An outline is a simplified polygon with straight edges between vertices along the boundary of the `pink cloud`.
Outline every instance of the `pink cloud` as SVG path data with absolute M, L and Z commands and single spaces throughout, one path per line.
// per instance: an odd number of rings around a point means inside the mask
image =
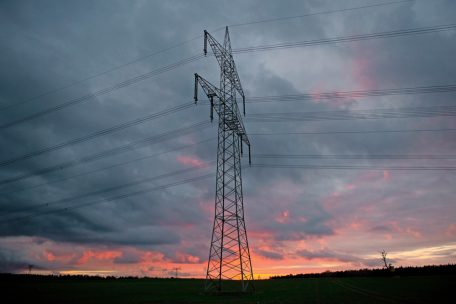
M 177 252 L 176 254 L 176 258 L 178 263 L 191 264 L 199 263 L 201 262 L 199 257 L 181 252 Z
M 456 224 L 450 224 L 447 229 L 446 234 L 451 237 L 452 237 L 456 236 Z
M 286 223 L 289 217 L 289 211 L 287 210 L 285 210 L 281 212 L 275 219 L 276 222 L 281 223 Z
M 198 168 L 202 168 L 206 166 L 202 160 L 196 157 L 192 156 L 191 156 L 182 155 L 177 157 L 177 161 L 182 164 L 184 165 L 193 167 Z
M 419 230 L 413 227 L 409 226 L 405 226 L 405 224 L 403 224 L 397 221 L 391 221 L 387 224 L 392 230 L 394 232 L 397 234 L 403 234 L 401 235 L 411 236 L 417 239 L 421 238 L 422 234 Z
M 359 221 L 354 221 L 350 223 L 350 227 L 353 229 L 357 230 L 362 227 L 362 223 Z
M 352 77 L 355 81 L 358 87 L 363 90 L 369 90 L 374 88 L 375 81 L 372 74 L 373 69 L 370 62 L 370 58 L 372 57 L 372 54 L 368 54 L 365 49 L 357 44 L 354 45 L 355 56 L 351 66 L 351 73 Z
M 383 173 L 383 179 L 386 183 L 387 182 L 391 179 L 391 175 L 389 170 L 384 170 Z

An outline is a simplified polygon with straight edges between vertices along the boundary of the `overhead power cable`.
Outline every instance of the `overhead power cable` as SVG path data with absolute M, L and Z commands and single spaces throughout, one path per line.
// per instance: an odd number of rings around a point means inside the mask
M 251 103 L 258 102 L 275 102 L 292 101 L 318 99 L 337 99 L 350 97 L 351 98 L 370 96 L 381 96 L 403 94 L 436 93 L 445 92 L 451 92 L 456 91 L 456 85 L 438 85 L 436 86 L 427 86 L 379 90 L 349 91 L 340 91 L 324 92 L 316 94 L 303 94 L 287 95 L 265 96 L 255 96 L 248 98 L 247 102 Z M 102 136 L 133 126 L 177 112 L 191 107 L 194 102 L 190 102 L 177 106 L 130 121 L 105 129 L 97 131 L 88 135 L 55 145 L 48 147 L 4 161 L 0 161 L 0 167 L 14 163 L 23 160 L 41 155 L 45 153 L 49 152 L 89 140 Z
M 1 108 L 0 107 L 0 111 L 6 110 L 12 107 L 24 104 L 29 102 L 64 90 L 71 87 L 75 86 L 84 82 L 98 77 L 109 73 L 114 71 L 141 61 L 154 56 L 165 52 L 183 45 L 187 43 L 203 37 L 203 35 L 200 35 L 173 45 L 160 50 L 137 58 L 119 65 L 117 65 L 103 71 L 72 82 L 66 85 L 49 90 L 34 96 L 12 104 L 7 105 Z
M 372 166 L 350 165 L 310 165 L 288 164 L 252 164 L 250 168 L 270 168 L 293 169 L 312 169 L 345 170 L 378 170 L 411 171 L 452 171 L 456 170 L 456 167 L 448 166 Z
M 424 86 L 416 87 L 411 87 L 387 89 L 364 90 L 342 91 L 333 91 L 317 93 L 308 93 L 288 95 L 264 96 L 254 96 L 246 98 L 246 103 L 253 103 L 276 102 L 320 100 L 344 99 L 349 98 L 371 97 L 384 96 L 399 95 L 422 94 L 456 92 L 456 84 L 449 84 L 447 85 Z
M 33 172 L 24 174 L 11 178 L 0 181 L 0 185 L 4 185 L 35 176 L 50 173 L 56 171 L 65 169 L 104 158 L 116 155 L 130 151 L 133 148 L 143 146 L 149 144 L 154 144 L 193 132 L 197 131 L 211 123 L 207 121 L 203 121 L 181 128 L 177 129 L 129 143 L 115 148 L 96 153 L 74 160 L 65 162 L 60 164 L 37 170 Z
M 130 182 L 109 187 L 102 189 L 81 194 L 74 196 L 68 197 L 53 201 L 37 204 L 35 204 L 21 208 L 10 210 L 3 214 L 0 214 L 0 216 L 9 216 L 12 214 L 27 212 L 29 212 L 52 206 L 75 201 L 97 195 L 100 195 L 130 187 L 139 185 L 153 181 L 175 176 L 207 168 L 206 166 L 210 164 L 214 163 L 214 161 L 203 163 L 204 167 L 196 168 L 188 168 L 167 173 L 156 176 L 145 178 Z
M 330 99 L 353 98 L 369 96 L 382 96 L 404 94 L 434 93 L 449 92 L 456 91 L 456 85 L 440 85 L 436 86 L 427 86 L 407 88 L 400 88 L 380 90 L 348 91 L 340 91 L 324 92 L 316 94 L 297 94 L 293 95 L 257 96 L 249 97 L 247 102 L 251 103 L 260 102 L 273 102 L 294 101 L 318 99 Z M 0 161 L 0 167 L 20 161 L 72 145 L 90 140 L 102 136 L 155 119 L 187 109 L 193 106 L 195 102 L 190 102 L 148 115 L 108 128 L 94 132 L 88 135 L 48 147 L 29 153 L 4 161 Z
M 427 27 L 376 33 L 350 36 L 345 36 L 333 38 L 306 41 L 267 45 L 261 45 L 233 50 L 233 53 L 244 53 L 260 51 L 266 51 L 278 49 L 301 47 L 316 45 L 354 41 L 383 38 L 396 37 L 438 32 L 456 29 L 456 24 L 451 24 L 441 26 Z M 73 99 L 53 107 L 0 125 L 0 130 L 6 129 L 21 123 L 52 113 L 88 100 L 98 96 L 106 94 L 116 90 L 136 83 L 176 68 L 182 65 L 201 59 L 205 56 L 201 54 L 183 59 L 175 63 L 152 71 L 132 78 L 114 85 L 87 95 Z
M 124 166 L 130 164 L 147 159 L 153 158 L 162 155 L 202 144 L 211 141 L 215 140 L 217 138 L 212 138 L 204 140 L 195 143 L 181 146 L 168 150 L 162 152 L 144 156 L 137 158 L 131 159 L 127 161 L 113 164 L 109 166 L 103 167 L 69 176 L 62 178 L 55 179 L 50 181 L 26 187 L 18 188 L 11 191 L 0 193 L 0 196 L 8 195 L 14 193 L 27 190 L 36 189 L 36 188 L 61 182 L 84 176 L 85 176 L 114 168 Z
M 65 102 L 44 110 L 26 116 L 0 125 L 0 130 L 6 129 L 21 123 L 44 116 L 51 113 L 76 105 L 94 98 L 103 95 L 139 82 L 169 71 L 176 68 L 181 66 L 195 61 L 200 59 L 204 57 L 202 54 L 189 57 L 167 66 L 162 67 L 140 75 L 134 77 L 97 91 Z
M 151 120 L 160 118 L 164 116 L 172 114 L 189 108 L 194 105 L 194 102 L 190 102 L 181 105 L 166 109 L 165 110 L 148 115 L 123 123 L 104 129 L 94 132 L 90 134 L 61 143 L 51 146 L 10 159 L 5 161 L 0 161 L 0 167 L 8 165 L 53 151 L 84 142 L 118 131 L 147 122 Z
M 442 129 L 415 129 L 377 130 L 365 130 L 329 131 L 301 132 L 272 132 L 252 133 L 248 133 L 251 136 L 295 135 L 330 135 L 337 134 L 335 135 L 344 134 L 376 134 L 391 133 L 430 132 L 454 132 L 456 129 L 448 128 L 444 128 Z M 19 188 L 12 191 L 0 193 L 0 195 L 6 195 L 22 191 L 34 189 L 39 187 L 61 182 L 75 178 L 92 174 L 102 171 L 117 167 L 122 166 L 146 159 L 183 149 L 211 141 L 217 138 L 211 138 L 193 144 L 181 146 L 176 148 L 155 154 L 137 158 L 105 167 L 74 175 L 27 187 Z
M 267 122 L 288 121 L 308 121 L 331 120 L 373 119 L 402 118 L 424 117 L 445 116 L 456 116 L 456 106 L 430 106 L 428 107 L 412 107 L 396 108 L 374 109 L 365 110 L 327 111 L 294 112 L 284 113 L 258 113 L 248 114 L 247 116 L 252 122 L 257 121 Z
M 264 19 L 252 21 L 243 22 L 243 23 L 230 24 L 229 27 L 239 27 L 249 25 L 259 24 L 290 20 L 293 19 L 299 19 L 307 17 L 321 15 L 337 13 L 342 12 L 346 12 L 364 9 L 377 7 L 393 5 L 394 4 L 398 4 L 410 2 L 414 2 L 417 0 L 402 0 L 400 1 L 395 1 L 376 3 L 375 4 L 359 6 L 339 9 L 333 10 L 322 11 L 311 13 L 304 14 L 300 15 L 288 16 L 281 17 L 268 19 Z M 221 27 L 216 30 L 223 29 L 225 27 Z
M 68 212 L 68 211 L 86 207 L 106 202 L 109 202 L 126 198 L 137 195 L 145 194 L 154 191 L 162 190 L 181 185 L 194 182 L 214 176 L 213 173 L 198 176 L 167 184 L 160 186 L 156 186 L 147 188 L 142 190 L 136 191 L 121 195 L 113 196 L 108 198 L 104 198 L 69 207 L 56 209 L 33 214 L 0 221 L 0 225 L 1 224 L 9 223 L 15 221 L 21 221 L 46 215 L 64 212 Z
M 400 88 L 380 90 L 350 91 L 334 91 L 315 94 L 278 95 L 274 96 L 253 96 L 248 98 L 247 102 L 251 103 L 260 102 L 274 102 L 293 101 L 319 99 L 328 99 L 353 98 L 367 96 L 381 96 L 403 94 L 437 93 L 448 92 L 452 92 L 456 91 L 456 85 L 439 85 L 435 86 L 426 86 L 410 88 Z M 33 157 L 62 148 L 96 138 L 102 136 L 155 119 L 187 109 L 193 106 L 194 101 L 186 103 L 170 108 L 123 123 L 115 126 L 94 132 L 88 135 L 35 151 L 4 161 L 0 161 L 0 167 Z
M 366 155 L 358 154 L 334 154 L 330 155 L 314 154 L 253 154 L 252 157 L 255 158 L 280 159 L 322 159 L 355 160 L 416 160 L 441 160 L 456 159 L 456 155 L 380 155 L 364 154 Z
M 202 34 L 170 46 L 136 58 L 121 64 L 113 66 L 105 70 L 100 72 L 75 81 L 63 86 L 54 88 L 19 102 L 13 103 L 0 108 L 0 111 L 35 100 L 66 89 L 98 77 L 120 69 L 165 52 L 181 46 L 187 43 L 194 41 L 203 37 Z M 259 20 L 228 25 L 231 27 L 238 27 L 253 24 L 265 23 L 290 19 L 302 18 L 311 16 L 336 13 L 341 12 L 357 10 L 375 7 L 385 6 L 415 1 L 417 0 L 403 0 L 399 1 L 394 1 L 354 7 L 332 10 L 312 13 L 295 16 L 289 16 L 264 20 Z M 220 27 L 212 32 L 220 31 L 226 27 Z
M 265 132 L 259 133 L 249 133 L 249 135 L 256 136 L 282 135 L 324 135 L 329 134 L 327 135 L 336 134 L 364 134 L 387 133 L 398 133 L 421 132 L 441 132 L 456 131 L 456 128 L 444 128 L 440 129 L 413 129 L 405 130 L 407 129 L 399 130 L 359 130 L 353 131 L 355 130 L 341 131 L 326 131 L 304 132 L 279 132 L 263 133 Z
M 389 31 L 366 34 L 354 35 L 320 39 L 294 42 L 265 45 L 261 45 L 249 47 L 235 49 L 231 52 L 239 54 L 262 51 L 267 51 L 292 48 L 314 46 L 319 45 L 341 43 L 357 41 L 389 38 L 406 36 L 424 34 L 433 33 L 452 30 L 456 30 L 456 24 L 447 24 L 449 25 L 444 25 L 429 27 L 415 28 L 400 30 Z

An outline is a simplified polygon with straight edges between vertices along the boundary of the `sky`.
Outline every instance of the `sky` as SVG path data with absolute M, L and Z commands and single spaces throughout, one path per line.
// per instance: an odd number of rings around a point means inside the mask
M 205 277 L 214 212 L 217 118 L 210 123 L 209 106 L 201 90 L 197 106 L 193 102 L 194 72 L 218 86 L 220 69 L 213 55 L 203 55 L 203 30 L 208 30 L 214 38 L 223 41 L 225 25 L 229 27 L 234 58 L 246 97 L 245 126 L 252 145 L 252 167 L 244 155 L 242 162 L 245 217 L 255 279 L 284 274 L 382 267 L 381 251 L 388 251 L 388 261 L 396 266 L 456 263 L 456 205 L 454 200 L 456 144 L 454 111 L 456 28 L 404 36 L 332 42 L 335 38 L 456 24 L 456 2 L 449 0 L 383 1 L 377 0 L 193 1 L 2 1 L 0 2 L 0 266 L 0 272 L 27 273 L 31 264 L 33 273 L 170 277 Z M 235 50 L 249 47 L 324 40 L 329 42 L 241 53 Z M 352 92 L 415 88 L 411 94 L 357 94 Z M 415 91 L 417 87 L 443 86 L 438 92 Z M 341 98 L 324 98 L 332 92 Z M 307 98 L 283 97 L 302 94 Z

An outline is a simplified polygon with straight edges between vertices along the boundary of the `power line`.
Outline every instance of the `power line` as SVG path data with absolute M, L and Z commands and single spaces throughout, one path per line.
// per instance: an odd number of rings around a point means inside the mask
M 370 96 L 382 96 L 402 94 L 436 93 L 456 91 L 456 85 L 439 85 L 435 86 L 428 86 L 401 88 L 378 90 L 370 90 L 340 91 L 324 92 L 316 94 L 303 94 L 287 95 L 265 96 L 252 96 L 246 101 L 250 103 L 259 102 L 274 102 L 306 100 L 317 99 L 337 99 L 350 97 L 352 98 Z M 97 131 L 88 135 L 62 143 L 55 145 L 8 160 L 0 162 L 0 167 L 33 157 L 71 145 L 79 143 L 102 136 L 133 126 L 174 113 L 191 107 L 194 102 L 191 102 L 170 108 L 127 122 L 105 129 Z
M 253 133 L 249 134 L 253 136 L 288 135 L 321 135 L 344 134 L 372 134 L 395 133 L 425 132 L 454 132 L 456 129 L 447 128 L 445 129 L 413 129 L 405 130 L 407 129 L 389 130 L 373 130 L 355 131 L 351 130 L 343 131 L 327 131 L 305 132 L 285 132 Z M 149 155 L 108 166 L 74 175 L 69 176 L 61 179 L 57 179 L 52 181 L 39 184 L 28 187 L 19 188 L 12 191 L 0 193 L 0 195 L 6 195 L 22 191 L 34 189 L 39 187 L 56 183 L 95 173 L 135 162 L 154 157 L 200 144 L 211 141 L 217 138 L 210 138 L 193 144 L 181 146 L 176 148 L 155 154 Z
M 66 89 L 82 83 L 89 80 L 93 79 L 111 72 L 141 61 L 143 60 L 165 52 L 183 45 L 189 42 L 193 41 L 202 37 L 202 35 L 198 35 L 200 36 L 195 37 L 165 48 L 155 52 L 143 56 L 137 57 L 137 58 L 122 64 L 115 66 L 103 71 L 70 83 L 70 84 L 55 88 L 44 92 L 19 102 L 13 104 L 7 105 L 1 108 L 0 107 L 0 111 L 6 110 L 12 107 L 27 103 L 40 98 Z
M 227 27 L 239 27 L 249 25 L 257 24 L 274 22 L 294 19 L 298 19 L 311 16 L 330 14 L 334 13 L 351 11 L 369 8 L 384 6 L 395 4 L 399 4 L 407 2 L 414 2 L 417 0 L 403 0 L 399 1 L 395 1 L 379 3 L 354 7 L 340 9 L 324 11 L 299 15 L 292 16 L 288 16 L 275 18 L 252 21 L 242 23 L 232 24 Z M 225 27 L 222 27 L 217 30 L 223 29 Z
M 378 170 L 411 171 L 452 171 L 456 170 L 456 167 L 444 166 L 371 166 L 349 165 L 308 165 L 286 164 L 252 164 L 251 167 L 254 168 L 264 168 L 303 169 L 313 169 L 344 170 Z
M 249 103 L 277 102 L 319 100 L 354 98 L 399 95 L 421 94 L 455 92 L 456 90 L 456 84 L 449 84 L 445 85 L 424 86 L 414 87 L 399 88 L 387 89 L 363 90 L 341 91 L 333 91 L 317 93 L 308 93 L 288 95 L 264 96 L 254 96 L 246 98 L 246 102 Z
M 80 143 L 100 137 L 123 129 L 147 122 L 151 120 L 160 118 L 164 116 L 172 114 L 189 108 L 195 104 L 193 102 L 189 102 L 181 105 L 166 109 L 165 110 L 148 115 L 142 117 L 134 120 L 119 124 L 115 126 L 100 130 L 84 136 L 51 146 L 10 159 L 5 161 L 0 161 L 0 167 L 12 164 L 17 162 L 44 154 L 53 151 Z
M 332 120 L 372 119 L 402 118 L 423 117 L 446 116 L 456 116 L 456 106 L 429 106 L 427 107 L 415 107 L 393 108 L 343 111 L 320 111 L 300 112 L 278 113 L 260 113 L 248 114 L 247 117 L 253 122 L 257 121 L 266 122 L 289 121 L 309 121 Z
M 217 138 L 212 138 L 204 140 L 192 144 L 180 146 L 166 151 L 154 154 L 132 159 L 127 161 L 114 164 L 109 166 L 96 169 L 77 174 L 68 176 L 64 178 L 57 179 L 47 182 L 27 187 L 19 188 L 12 191 L 0 193 L 0 196 L 4 195 L 8 195 L 14 193 L 22 191 L 29 190 L 44 186 L 62 182 L 65 181 L 87 175 L 96 173 L 114 168 L 119 167 L 136 162 L 143 160 L 152 158 L 172 152 L 173 152 L 191 147 L 211 141 L 215 140 Z
M 267 51 L 300 47 L 305 47 L 319 45 L 339 43 L 358 41 L 376 39 L 380 39 L 397 37 L 440 32 L 456 29 L 456 24 L 448 24 L 450 25 L 445 25 L 429 27 L 415 28 L 408 29 L 373 33 L 369 34 L 354 35 L 320 39 L 276 44 L 266 45 L 261 45 L 236 49 L 232 52 L 237 54 L 263 51 Z
M 254 136 L 287 135 L 321 135 L 344 134 L 372 134 L 395 133 L 425 132 L 449 132 L 456 131 L 456 129 L 447 128 L 445 129 L 413 129 L 405 130 L 407 129 L 389 130 L 373 130 L 355 131 L 351 130 L 345 131 L 327 131 L 305 132 L 291 132 L 249 133 Z M 124 162 L 119 163 L 105 167 L 74 175 L 61 179 L 57 179 L 52 181 L 39 184 L 28 187 L 19 188 L 12 191 L 0 193 L 0 195 L 6 195 L 22 191 L 34 189 L 43 186 L 52 184 L 95 173 L 135 162 L 154 157 L 178 150 L 184 149 L 193 146 L 217 139 L 215 137 L 192 144 L 181 146 L 176 148 L 155 154 L 149 155 Z
M 134 77 L 97 91 L 65 102 L 52 107 L 18 119 L 9 122 L 4 124 L 0 125 L 0 130 L 9 128 L 16 125 L 30 120 L 35 119 L 60 110 L 64 109 L 89 100 L 102 95 L 110 93 L 114 91 L 128 86 L 169 71 L 181 66 L 195 61 L 200 59 L 204 57 L 204 55 L 200 54 L 183 59 L 177 62 L 167 66 L 159 68 L 143 74 Z
M 81 208 L 102 203 L 105 202 L 109 202 L 137 195 L 148 193 L 153 191 L 162 190 L 181 185 L 204 179 L 215 176 L 213 174 L 207 174 L 199 176 L 164 185 L 156 187 L 152 187 L 137 191 L 131 192 L 126 194 L 115 196 L 109 198 L 96 200 L 82 204 L 79 204 L 75 206 L 51 210 L 31 215 L 9 219 L 0 222 L 2 224 L 14 221 L 21 221 L 45 215 L 59 213 Z
M 192 41 L 202 38 L 204 35 L 199 35 L 175 44 L 173 45 L 131 60 L 119 65 L 113 66 L 103 71 L 72 82 L 66 85 L 49 90 L 19 102 L 1 107 L 0 111 L 19 105 L 24 104 L 29 102 L 51 94 L 56 93 L 84 82 L 112 72 L 154 56 L 168 51 L 181 46 Z M 310 16 L 335 13 L 340 12 L 349 11 L 382 6 L 397 4 L 404 2 L 410 2 L 416 0 L 404 0 L 400 1 L 395 1 L 362 6 L 320 12 L 312 13 L 296 16 L 283 17 L 265 20 L 260 20 L 249 22 L 228 25 L 231 27 L 237 27 L 252 24 L 264 23 L 282 20 L 298 18 L 302 18 Z M 226 27 L 220 27 L 213 31 L 214 32 L 224 29 Z
M 26 207 L 13 210 L 8 210 L 8 212 L 4 214 L 0 214 L 0 216 L 7 216 L 11 214 L 19 213 L 24 212 L 28 212 L 32 211 L 46 207 L 57 205 L 74 201 L 96 195 L 99 195 L 115 191 L 121 189 L 139 185 L 156 180 L 162 179 L 195 171 L 205 168 L 204 166 L 200 168 L 188 168 L 167 173 L 156 176 L 145 178 L 130 182 L 109 187 L 102 189 L 81 194 L 74 196 L 68 197 L 54 201 L 47 202 Z M 204 165 L 208 165 L 214 163 L 214 161 L 204 163 Z
M 314 135 L 337 134 L 364 134 L 387 133 L 397 133 L 420 132 L 441 132 L 456 131 L 456 128 L 446 128 L 442 129 L 412 129 L 408 130 L 404 129 L 405 130 L 375 130 L 353 131 L 327 131 L 305 132 L 286 132 L 264 133 L 251 133 L 249 134 L 255 136 L 278 135 Z
M 208 121 L 202 121 L 189 126 L 177 129 L 129 143 L 115 148 L 89 155 L 76 160 L 70 161 L 35 171 L 35 172 L 23 174 L 18 176 L 0 181 L 0 185 L 8 184 L 34 176 L 41 175 L 56 171 L 65 169 L 84 163 L 91 162 L 96 160 L 130 151 L 133 147 L 145 145 L 151 143 L 153 144 L 200 130 L 201 128 L 210 124 Z
M 255 118 L 259 119 L 262 121 L 270 119 L 295 120 L 305 120 L 309 121 L 320 120 L 348 119 L 369 118 L 392 118 L 415 117 L 417 116 L 416 111 L 421 110 L 418 116 L 449 115 L 454 116 L 454 111 L 448 111 L 454 107 L 423 107 L 419 108 L 380 109 L 374 110 L 374 115 L 361 111 L 361 114 L 349 116 L 351 115 L 342 111 L 325 111 L 315 112 L 293 113 L 283 113 L 273 114 L 274 116 L 258 117 L 253 116 L 256 114 L 249 114 Z M 187 128 L 176 130 L 150 138 L 136 142 L 100 153 L 91 155 L 76 161 L 70 161 L 57 166 L 54 166 L 43 169 L 31 174 L 26 174 L 13 178 L 1 181 L 0 180 L 0 185 L 17 181 L 39 174 L 43 174 L 77 165 L 81 163 L 93 161 L 103 157 L 109 156 L 127 151 L 132 145 L 136 145 L 142 142 L 149 142 L 153 140 L 166 140 L 166 136 L 176 136 L 193 128 L 199 128 L 204 125 L 209 123 L 204 121 Z M 335 117 L 330 115 L 322 116 L 321 113 L 337 114 Z M 409 111 L 406 113 L 397 112 L 400 109 Z M 301 114 L 301 117 L 292 117 L 297 114 Z M 344 113 L 345 117 L 341 117 L 341 113 Z M 434 110 L 434 111 L 429 112 L 430 108 Z M 378 110 L 385 111 L 387 112 L 378 112 Z M 390 113 L 391 109 L 396 112 Z M 256 115 L 265 115 L 265 113 Z M 422 110 L 424 109 L 428 111 L 427 112 Z M 433 109 L 439 109 L 436 111 Z M 352 130 L 350 133 L 354 133 Z M 360 133 L 358 130 L 356 133 Z M 379 131 L 374 131 L 378 133 Z
M 355 160 L 363 160 L 361 159 L 370 160 L 441 160 L 456 159 L 456 155 L 391 155 L 353 154 L 334 154 L 330 155 L 314 154 L 255 154 L 251 156 L 254 158 L 285 159 L 332 159 Z
M 261 45 L 233 50 L 233 53 L 244 53 L 260 51 L 266 51 L 278 49 L 301 47 L 324 44 L 373 39 L 395 37 L 437 32 L 456 29 L 456 24 L 450 24 L 441 26 L 427 27 L 393 31 L 351 36 L 345 36 L 333 38 L 306 41 L 268 45 Z M 0 130 L 9 128 L 16 125 L 66 108 L 80 103 L 98 96 L 106 94 L 163 73 L 176 68 L 182 65 L 201 59 L 205 56 L 201 54 L 183 59 L 175 63 L 132 78 L 84 96 L 73 99 L 48 109 L 11 121 L 0 126 Z

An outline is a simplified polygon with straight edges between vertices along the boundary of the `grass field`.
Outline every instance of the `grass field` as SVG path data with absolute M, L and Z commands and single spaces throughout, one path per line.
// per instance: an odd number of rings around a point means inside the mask
M 171 279 L 105 279 L 95 278 L 91 279 L 36 277 L 17 276 L 1 277 L 2 298 L 8 300 L 1 303 L 18 303 L 21 299 L 30 303 L 36 302 L 43 303 L 371 303 L 454 303 L 452 296 L 456 288 L 456 275 L 439 276 L 422 276 L 367 278 L 318 278 L 267 280 L 255 281 L 256 290 L 255 294 L 237 295 L 206 295 L 201 293 L 203 284 L 203 280 Z

